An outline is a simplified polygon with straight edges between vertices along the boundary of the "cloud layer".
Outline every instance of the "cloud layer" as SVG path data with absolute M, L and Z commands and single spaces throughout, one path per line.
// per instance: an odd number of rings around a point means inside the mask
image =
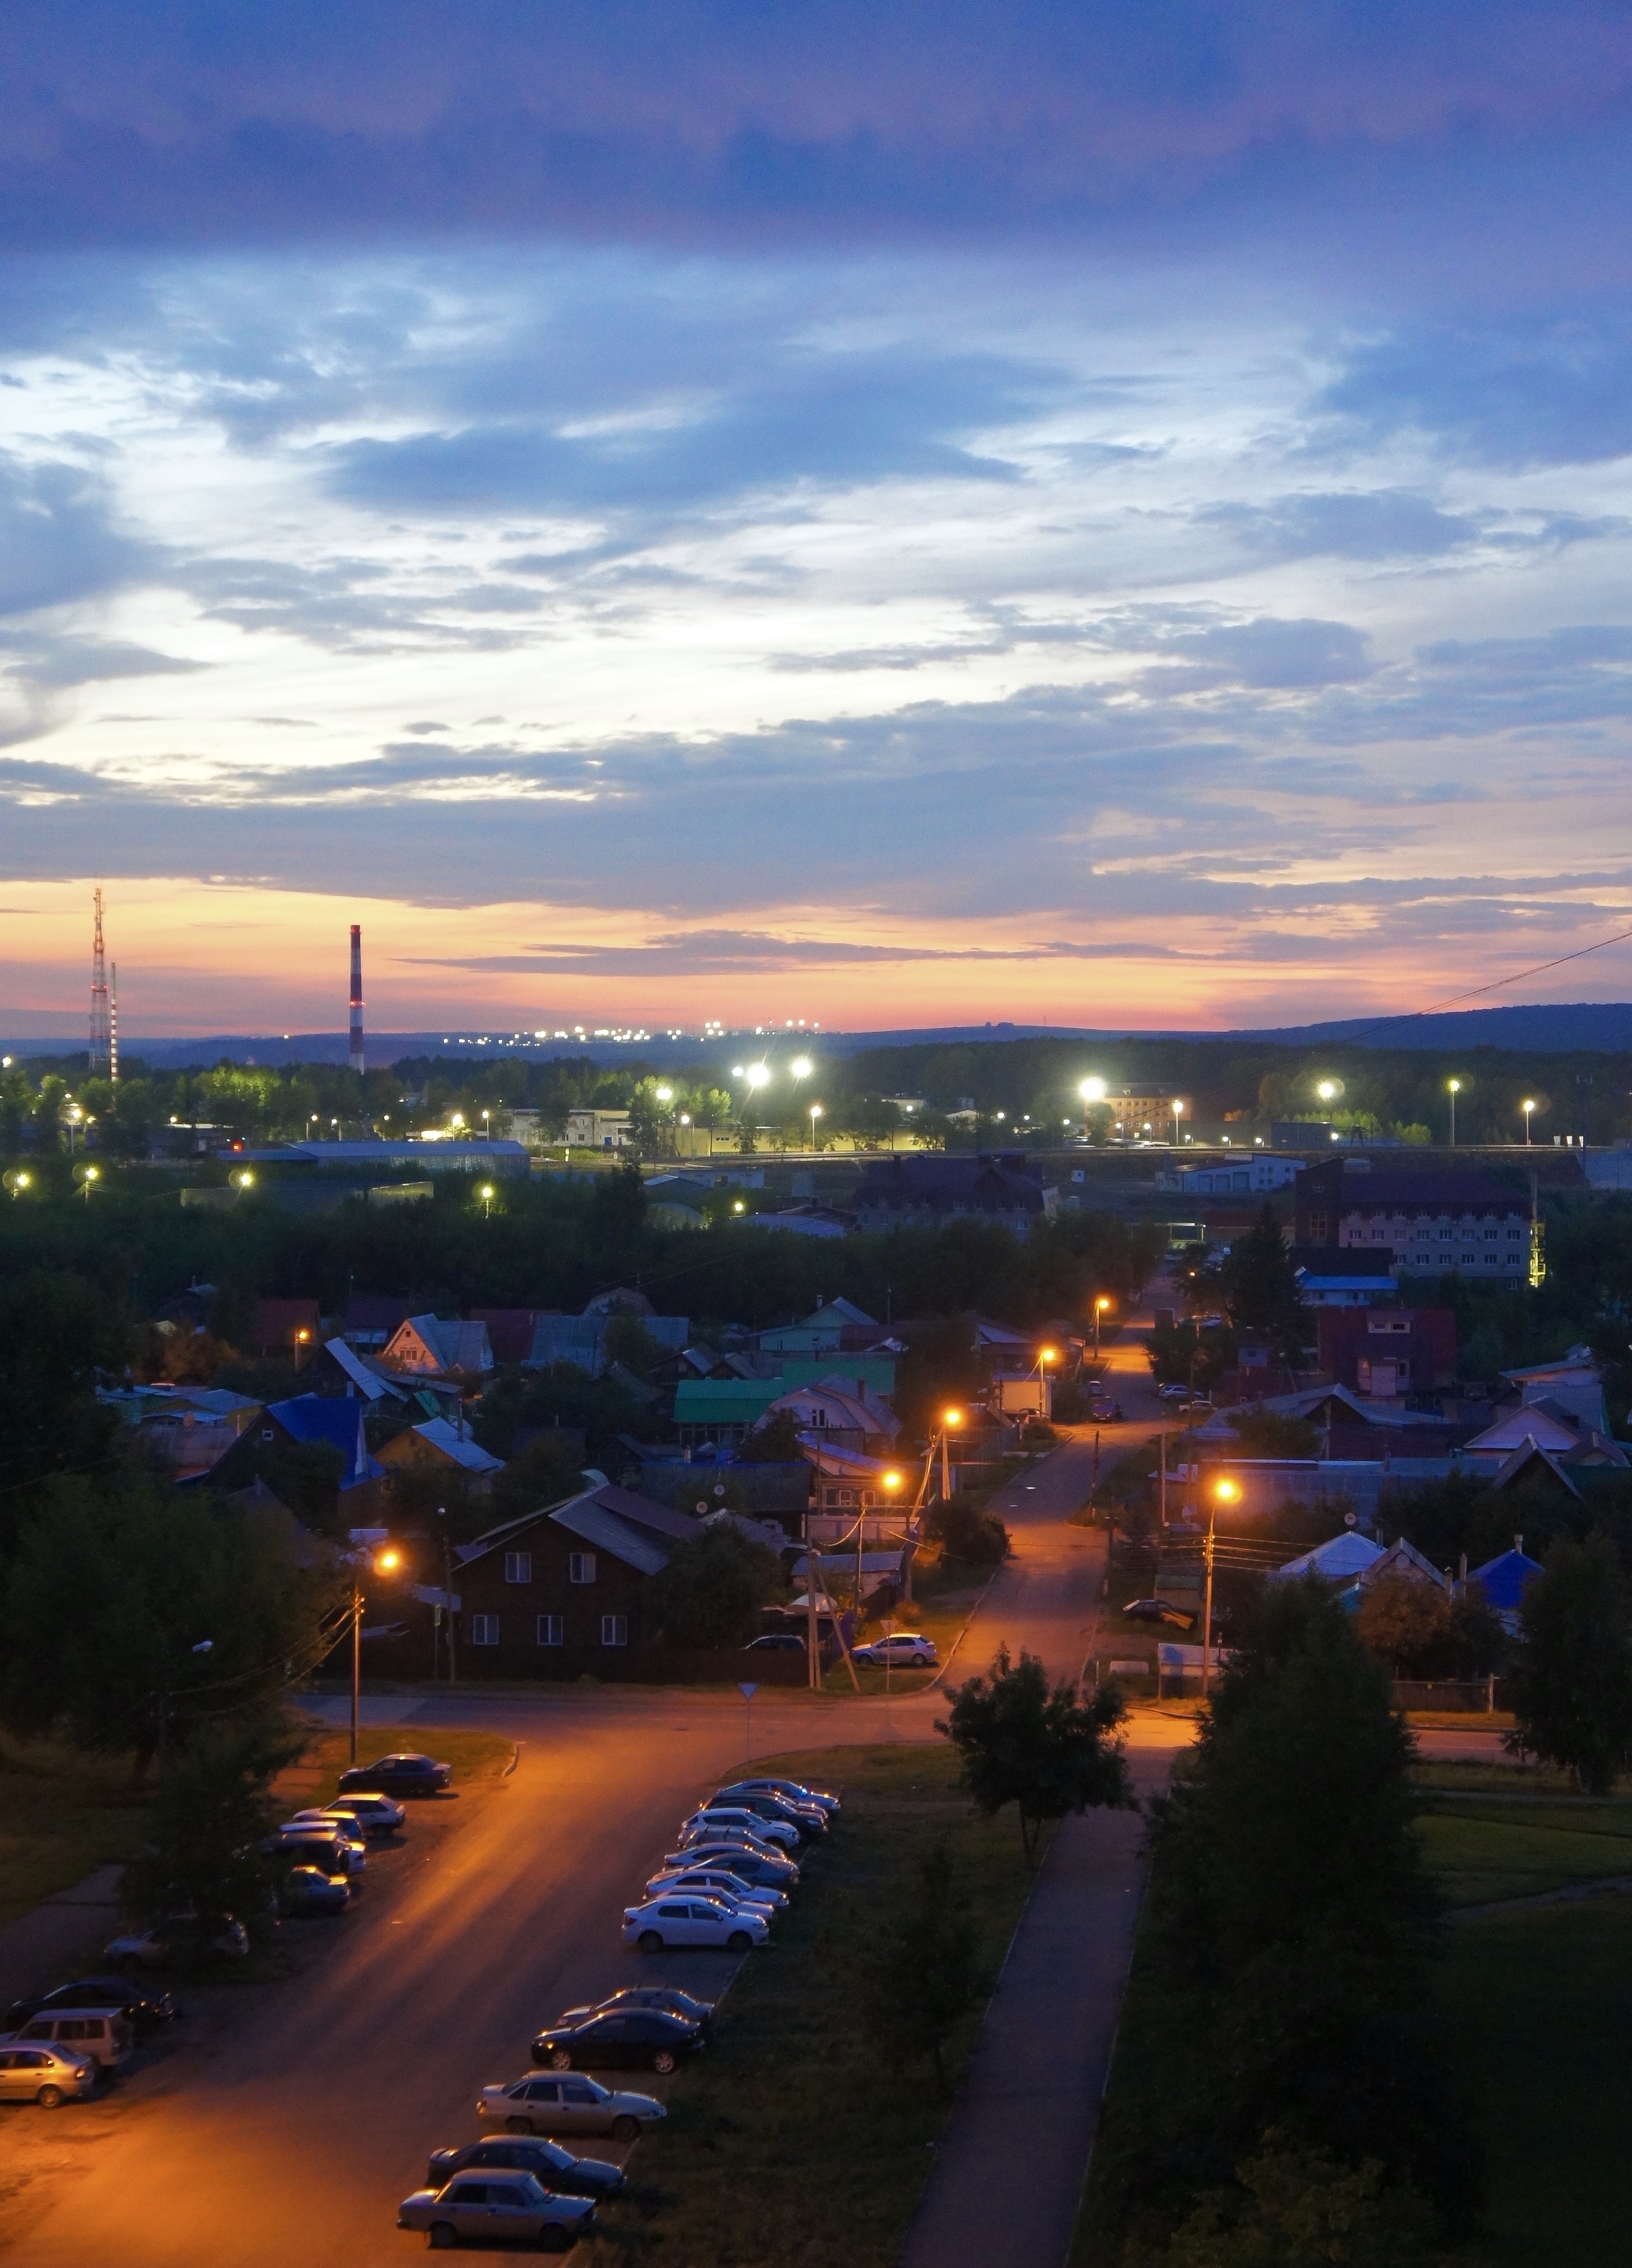
M 0 963 L 11 998 L 77 1000 L 82 946 L 41 943 L 92 878 L 175 919 L 171 945 L 143 929 L 150 1022 L 243 1025 L 234 926 L 291 995 L 278 1022 L 320 1015 L 344 903 L 375 906 L 408 1024 L 437 1014 L 755 1014 L 776 999 L 830 1023 L 1013 1013 L 1018 995 L 1063 1020 L 1290 1021 L 1437 997 L 1625 924 L 1632 836 L 1621 816 L 1632 696 L 1632 280 L 1623 273 L 1632 39 L 1622 11 L 1587 6 L 991 8 L 442 7 L 88 9 L 70 44 L 50 11 L 25 0 L 0 18 L 0 790 L 5 882 L 37 891 Z

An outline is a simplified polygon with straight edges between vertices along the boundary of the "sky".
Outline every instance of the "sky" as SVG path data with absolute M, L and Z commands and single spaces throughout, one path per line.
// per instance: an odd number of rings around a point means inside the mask
M 12 1036 L 74 1030 L 85 1012 L 92 888 L 104 887 L 125 1033 L 312 1030 L 343 1023 L 348 924 L 364 924 L 371 1025 L 384 1029 L 806 1020 L 854 1030 L 986 1020 L 1220 1028 L 1422 1008 L 1632 925 L 1632 16 L 1621 6 L 1371 4 L 145 4 L 82 0 L 69 42 L 59 8 L 13 0 L 0 20 L 0 1027 Z M 1632 998 L 1627 945 L 1498 998 Z

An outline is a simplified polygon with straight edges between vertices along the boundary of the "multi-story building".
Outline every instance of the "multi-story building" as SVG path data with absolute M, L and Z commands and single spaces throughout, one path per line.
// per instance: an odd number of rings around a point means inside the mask
M 1457 1272 L 1492 1282 L 1540 1282 L 1543 1270 L 1540 1224 L 1533 1220 L 1530 1201 L 1490 1175 L 1451 1171 L 1414 1174 L 1371 1171 L 1362 1161 L 1334 1159 L 1300 1173 L 1295 1184 L 1295 1241 L 1299 1247 L 1388 1250 L 1394 1275 Z

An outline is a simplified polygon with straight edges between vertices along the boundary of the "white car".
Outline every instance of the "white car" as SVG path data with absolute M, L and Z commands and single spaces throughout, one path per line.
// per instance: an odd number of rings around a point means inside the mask
M 131 1962 L 141 1965 L 159 1967 L 174 1958 L 178 1948 L 197 1933 L 191 1918 L 185 1917 L 141 1933 L 116 1937 L 104 1948 L 104 1958 L 114 1962 Z M 232 1960 L 247 1959 L 250 1950 L 248 1933 L 243 1923 L 232 1918 L 205 1940 L 205 1949 Z
M 933 1640 L 921 1634 L 897 1632 L 854 1649 L 854 1659 L 858 1662 L 882 1667 L 887 1664 L 895 1667 L 938 1667 L 938 1655 Z
M 725 1833 L 742 1835 L 759 1844 L 770 1845 L 786 1852 L 798 1847 L 802 1840 L 798 1828 L 790 1822 L 761 1819 L 757 1814 L 734 1807 L 719 1806 L 702 1808 L 682 1822 L 679 1833 L 681 1845 Z
M 723 1869 L 688 1868 L 682 1871 L 657 1874 L 647 1882 L 646 1889 L 649 1898 L 695 1889 L 731 1906 L 762 1912 L 768 1920 L 789 1905 L 786 1893 L 772 1889 L 757 1889 Z
M 406 1808 L 387 1796 L 379 1793 L 358 1793 L 336 1798 L 332 1804 L 295 1813 L 298 1821 L 350 1818 L 365 1833 L 382 1836 L 400 1830 L 406 1822 Z
M 593 2198 L 548 2192 L 531 2172 L 482 2169 L 471 2174 L 460 2174 L 440 2190 L 423 2189 L 414 2192 L 399 2206 L 398 2227 L 427 2232 L 431 2249 L 452 2249 L 462 2237 L 526 2242 L 547 2251 L 567 2251 L 579 2236 L 592 2234 L 596 2227 L 596 2206 Z
M 656 1952 L 670 1948 L 700 1947 L 743 1953 L 767 1941 L 769 1927 L 763 1915 L 727 1908 L 717 1899 L 693 1893 L 659 1896 L 625 1910 L 621 1933 L 626 1942 L 636 1944 L 644 1952 Z

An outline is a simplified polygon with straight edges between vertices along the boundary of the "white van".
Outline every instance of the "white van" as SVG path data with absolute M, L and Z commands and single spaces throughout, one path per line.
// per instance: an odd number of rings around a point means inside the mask
M 104 2073 L 116 2068 L 129 2058 L 134 2046 L 134 2032 L 127 2018 L 118 2010 L 93 2011 L 77 2009 L 70 2011 L 43 2010 L 22 2028 L 6 2036 L 6 2045 L 39 2043 L 61 2047 L 92 2060 Z

